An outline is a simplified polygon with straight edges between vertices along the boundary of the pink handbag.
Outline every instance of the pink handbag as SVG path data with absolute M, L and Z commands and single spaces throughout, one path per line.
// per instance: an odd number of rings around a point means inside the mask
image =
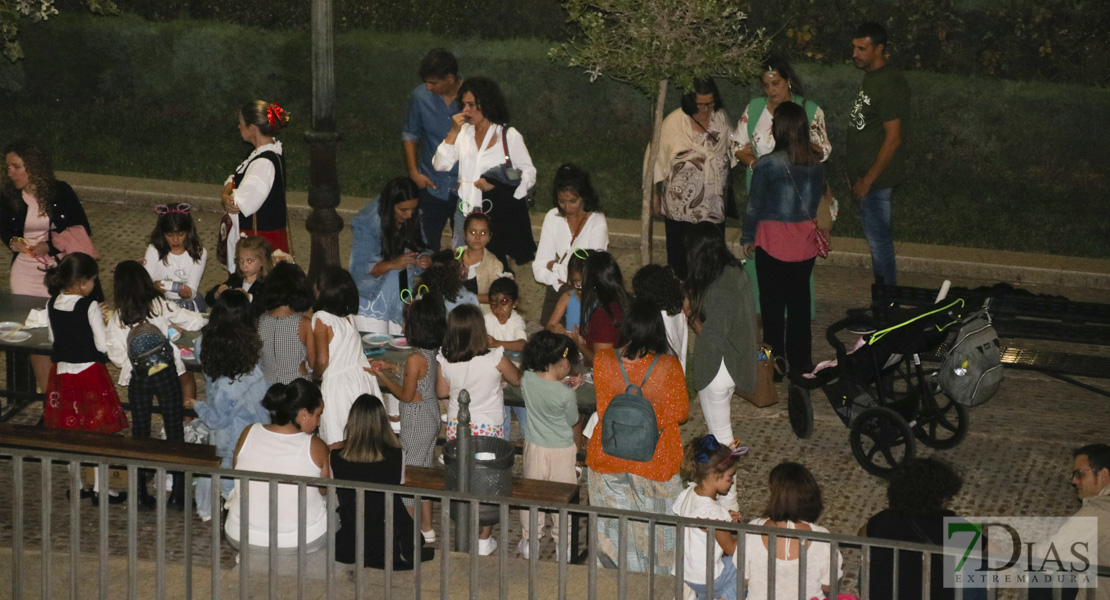
M 84 253 L 90 256 L 94 259 L 99 259 L 99 255 L 86 230 L 82 225 L 74 225 L 64 230 L 51 235 L 51 241 L 54 247 L 58 249 L 60 258 L 72 253 L 79 252 Z

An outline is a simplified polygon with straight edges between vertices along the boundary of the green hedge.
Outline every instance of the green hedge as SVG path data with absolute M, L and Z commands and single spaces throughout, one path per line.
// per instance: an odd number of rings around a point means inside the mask
M 249 98 L 279 99 L 293 114 L 293 127 L 285 138 L 291 187 L 307 189 L 308 147 L 301 134 L 309 129 L 311 112 L 309 41 L 306 32 L 266 30 L 194 21 L 154 23 L 134 17 L 103 19 L 70 16 L 28 27 L 23 34 L 27 60 L 0 68 L 0 143 L 22 135 L 38 139 L 52 151 L 59 169 L 187 181 L 221 182 L 247 152 L 236 131 L 236 108 Z M 1104 153 L 1110 134 L 1110 91 L 1098 88 L 910 72 L 915 117 L 909 124 L 910 181 L 895 194 L 897 240 L 1110 258 L 1110 220 L 1104 219 L 1107 178 Z M 639 174 L 651 116 L 649 101 L 629 87 L 602 79 L 592 85 L 582 73 L 547 60 L 548 42 L 459 40 L 426 34 L 378 34 L 354 30 L 337 36 L 336 54 L 341 190 L 347 195 L 374 196 L 388 178 L 404 172 L 400 135 L 419 57 L 432 45 L 445 45 L 458 55 L 465 75 L 489 74 L 501 82 L 509 101 L 513 124 L 523 133 L 539 170 L 537 211 L 549 208 L 551 176 L 558 164 L 573 160 L 593 172 L 608 215 L 633 219 L 639 214 Z M 834 150 L 827 172 L 844 209 L 836 234 L 860 236 L 859 221 L 841 174 L 846 119 L 862 73 L 851 67 L 800 65 L 808 95 L 826 108 Z M 737 120 L 750 96 L 759 92 L 753 82 L 722 85 L 728 111 Z M 677 106 L 677 94 L 672 92 L 667 110 Z
M 983 75 L 1103 85 L 1110 84 L 1110 47 L 1105 43 L 1110 27 L 1110 2 L 1083 0 L 1018 0 L 1011 2 L 958 2 L 954 0 L 840 0 L 836 2 L 806 0 L 746 1 L 752 27 L 763 27 L 774 39 L 774 50 L 797 60 L 830 65 L 847 63 L 850 53 L 849 39 L 856 25 L 869 19 L 886 24 L 891 35 L 890 49 L 907 67 L 934 72 Z M 561 40 L 573 33 L 558 0 L 334 0 L 337 30 L 372 29 L 391 32 L 421 32 L 488 39 L 527 38 Z M 270 0 L 116 0 L 121 9 L 157 22 L 180 18 L 202 19 L 270 29 L 306 30 L 309 24 L 311 1 L 277 2 Z

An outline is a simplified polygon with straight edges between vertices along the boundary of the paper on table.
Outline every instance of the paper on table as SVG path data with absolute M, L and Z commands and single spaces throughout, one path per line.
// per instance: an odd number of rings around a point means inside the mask
M 46 309 L 31 309 L 24 323 L 24 328 L 40 328 L 47 327 L 48 323 L 48 317 Z

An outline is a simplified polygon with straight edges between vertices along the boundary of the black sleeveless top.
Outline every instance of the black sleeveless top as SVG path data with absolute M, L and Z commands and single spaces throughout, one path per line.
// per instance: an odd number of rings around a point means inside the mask
M 284 156 L 272 151 L 266 151 L 259 154 L 234 175 L 233 182 L 236 188 L 240 185 L 250 164 L 257 160 L 269 160 L 275 166 L 275 176 L 269 194 L 259 210 L 251 216 L 239 214 L 239 224 L 240 230 L 255 230 L 257 225 L 257 231 L 275 231 L 285 229 L 287 222 L 287 215 L 285 181 L 285 165 Z
M 78 300 L 73 310 L 68 312 L 56 309 L 53 305 L 59 296 L 53 296 L 48 305 L 48 315 L 54 336 L 53 349 L 50 357 L 53 362 L 80 363 L 96 362 L 101 363 L 108 363 L 108 357 L 96 349 L 91 326 L 88 319 L 88 309 L 93 301 L 92 297 L 84 297 Z
M 386 447 L 384 451 L 385 456 L 383 460 L 371 463 L 353 462 L 341 458 L 339 449 L 331 453 L 331 465 L 334 478 L 369 483 L 400 485 L 403 467 L 401 449 Z M 364 567 L 385 568 L 385 494 L 381 492 L 365 492 L 364 536 L 365 546 Z M 337 492 L 338 512 L 341 524 L 336 536 L 336 561 L 350 565 L 355 562 L 356 524 L 356 490 L 339 488 Z M 394 570 L 412 570 L 414 522 L 404 506 L 401 495 L 393 495 L 394 530 L 393 551 Z

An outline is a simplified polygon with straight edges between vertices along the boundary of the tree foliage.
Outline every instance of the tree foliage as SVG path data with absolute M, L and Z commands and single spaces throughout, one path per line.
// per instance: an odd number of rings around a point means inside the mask
M 557 60 L 567 60 L 570 65 L 583 68 L 593 81 L 602 75 L 630 84 L 654 99 L 660 81 L 669 80 L 685 90 L 691 88 L 694 79 L 719 75 L 732 79 L 748 79 L 757 73 L 769 43 L 762 30 L 749 31 L 741 0 L 565 0 L 564 7 L 579 31 L 571 40 L 552 49 L 550 55 Z
M 3 54 L 10 62 L 16 62 L 24 57 L 23 51 L 18 39 L 19 28 L 21 21 L 28 20 L 34 23 L 42 22 L 59 13 L 55 0 L 0 0 L 0 36 L 3 42 Z M 93 14 L 108 15 L 118 14 L 118 9 L 112 0 L 83 0 L 81 1 Z

